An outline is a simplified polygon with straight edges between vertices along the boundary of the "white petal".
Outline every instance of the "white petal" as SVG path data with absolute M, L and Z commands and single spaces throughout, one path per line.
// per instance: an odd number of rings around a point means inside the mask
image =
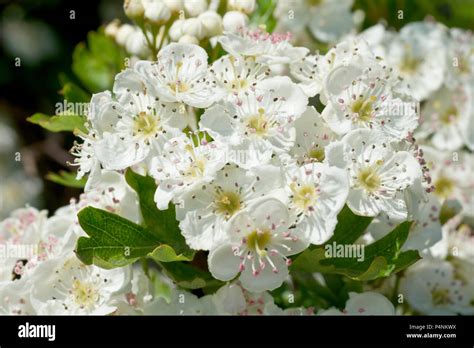
M 217 279 L 225 281 L 231 280 L 238 274 L 239 270 L 240 258 L 234 254 L 231 244 L 225 244 L 211 251 L 208 258 L 209 270 L 213 276 Z

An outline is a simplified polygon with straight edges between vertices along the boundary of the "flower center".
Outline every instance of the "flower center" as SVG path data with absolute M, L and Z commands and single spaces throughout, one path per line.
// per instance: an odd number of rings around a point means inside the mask
M 452 192 L 454 188 L 454 183 L 451 179 L 444 177 L 440 177 L 435 181 L 434 185 L 435 187 L 435 194 L 440 197 L 445 199 L 449 197 Z
M 179 93 L 183 93 L 188 91 L 189 90 L 189 86 L 185 83 L 179 80 L 176 80 L 178 81 L 168 83 L 168 86 L 170 89 L 174 94 Z
M 373 104 L 376 99 L 375 95 L 370 97 L 366 99 L 362 98 L 359 98 L 352 103 L 351 106 L 351 110 L 353 114 L 357 114 L 358 116 L 359 117 L 355 120 L 361 122 L 368 122 L 371 120 L 373 112 Z
M 218 194 L 216 198 L 214 203 L 216 208 L 216 211 L 221 214 L 228 216 L 232 216 L 238 211 L 240 210 L 241 206 L 240 198 L 238 194 L 234 192 L 223 192 Z
M 262 136 L 266 134 L 268 129 L 268 122 L 265 116 L 265 111 L 263 108 L 259 108 L 258 113 L 258 115 L 253 116 L 248 119 L 247 126 L 249 129 L 251 133 L 256 134 L 260 136 Z
M 295 206 L 301 210 L 305 211 L 313 207 L 315 202 L 317 198 L 317 194 L 316 187 L 311 184 L 307 184 L 300 187 L 297 186 L 296 183 L 293 183 L 289 185 L 293 193 L 293 202 Z
M 185 173 L 185 175 L 192 177 L 201 177 L 203 174 L 205 170 L 206 162 L 206 158 L 203 156 L 196 155 L 194 148 L 192 145 L 186 145 L 185 148 L 189 153 L 192 159 L 192 161 L 187 169 Z
M 247 244 L 248 248 L 258 253 L 260 257 L 264 257 L 268 253 L 264 250 L 266 246 L 270 243 L 271 239 L 271 235 L 270 231 L 266 230 L 263 231 L 259 230 L 255 230 L 250 233 L 246 236 Z
M 71 290 L 71 294 L 75 302 L 82 308 L 88 307 L 94 305 L 97 299 L 97 295 L 98 295 L 97 291 L 91 283 L 83 282 L 77 279 L 75 279 Z
M 319 147 L 313 147 L 309 150 L 308 154 L 309 158 L 317 160 L 318 162 L 322 162 L 325 158 L 325 153 L 323 148 Z
M 231 88 L 235 90 L 237 90 L 246 89 L 248 86 L 248 81 L 245 79 L 240 79 L 236 78 L 238 79 L 233 80 L 231 84 Z
M 378 190 L 381 184 L 381 180 L 379 175 L 377 173 L 377 168 L 373 166 L 369 166 L 360 170 L 357 177 L 360 185 L 361 187 L 370 192 L 373 192 Z
M 438 305 L 443 305 L 449 304 L 453 303 L 449 295 L 449 290 L 447 289 L 439 289 L 432 291 L 432 298 L 433 304 Z
M 454 105 L 450 107 L 444 112 L 440 115 L 440 119 L 441 123 L 445 124 L 445 125 L 449 124 L 453 122 L 457 119 L 458 115 L 458 113 L 457 109 Z
M 412 74 L 416 72 L 419 66 L 422 61 L 421 59 L 413 57 L 412 55 L 406 55 L 402 61 L 400 65 L 400 71 L 405 74 Z
M 134 121 L 134 134 L 141 134 L 147 136 L 151 136 L 155 135 L 158 131 L 160 127 L 159 126 L 159 118 L 151 114 L 144 112 L 140 112 L 137 116 Z

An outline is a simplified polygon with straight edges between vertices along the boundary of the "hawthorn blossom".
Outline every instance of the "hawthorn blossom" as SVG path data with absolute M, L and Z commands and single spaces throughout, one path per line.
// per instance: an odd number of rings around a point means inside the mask
M 366 291 L 368 292 L 361 293 L 349 292 L 349 298 L 346 303 L 345 308 L 341 311 L 335 308 L 332 308 L 319 312 L 318 315 L 395 315 L 395 309 L 392 303 L 384 296 L 376 292 Z
M 437 151 L 431 147 L 423 146 L 424 157 L 426 161 L 426 166 L 429 170 L 432 182 L 434 186 L 434 194 L 441 203 L 451 200 L 457 200 L 462 206 L 463 214 L 467 216 L 474 216 L 474 182 L 471 174 L 474 167 L 474 158 L 472 154 L 464 153 L 459 154 L 458 152 L 450 153 Z
M 405 151 L 395 151 L 384 134 L 376 130 L 364 129 L 350 131 L 341 141 L 333 143 L 327 147 L 326 156 L 329 164 L 348 170 L 350 189 L 347 204 L 354 213 L 365 216 L 375 216 L 383 211 L 391 218 L 405 219 L 407 215 L 407 207 L 403 195 L 403 191 L 414 183 L 415 179 L 421 175 L 421 170 L 418 163 L 410 153 Z
M 349 191 L 349 184 L 346 172 L 340 168 L 330 167 L 325 164 L 317 163 L 310 163 L 300 167 L 288 170 L 286 189 L 289 201 L 288 205 L 289 209 L 295 216 L 296 230 L 313 244 L 321 244 L 328 240 L 333 234 L 337 221 L 337 215 L 343 207 L 346 201 Z
M 112 302 L 115 296 L 125 289 L 130 280 L 130 269 L 126 267 L 109 270 L 105 270 L 95 266 L 85 266 L 72 252 L 68 256 L 51 260 L 40 265 L 32 278 L 32 282 L 37 286 L 32 289 L 31 296 L 32 305 L 36 312 L 43 315 L 56 314 L 82 315 L 86 314 L 99 315 L 112 314 L 117 308 Z
M 327 91 L 324 87 L 325 82 L 331 72 L 335 69 L 341 67 L 346 67 L 349 65 L 361 67 L 358 71 L 354 69 L 350 72 L 358 74 L 356 75 L 342 76 L 345 80 L 353 78 L 364 71 L 375 70 L 371 74 L 372 77 L 379 76 L 385 76 L 389 73 L 387 68 L 383 68 L 385 65 L 379 63 L 366 41 L 360 38 L 350 38 L 339 43 L 324 55 L 317 53 L 313 55 L 307 55 L 301 59 L 290 64 L 290 70 L 291 74 L 296 80 L 300 81 L 300 86 L 309 97 L 320 94 L 321 101 L 326 104 L 327 97 L 326 95 Z
M 459 85 L 452 89 L 445 86 L 442 87 L 429 98 L 421 111 L 422 121 L 419 131 L 417 132 L 420 137 L 425 138 L 431 135 L 431 142 L 438 150 L 456 150 L 461 148 L 465 143 L 469 143 L 469 138 L 472 132 L 472 120 L 474 117 L 474 106 L 473 95 L 470 90 L 462 85 Z
M 226 238 L 224 231 L 231 219 L 255 200 L 267 195 L 276 195 L 281 186 L 283 178 L 279 168 L 271 165 L 263 165 L 247 171 L 235 165 L 228 164 L 224 168 L 217 172 L 214 179 L 208 183 L 204 183 L 186 191 L 176 203 L 176 216 L 180 223 L 180 227 L 188 245 L 192 248 L 198 250 L 210 250 L 223 242 Z
M 447 261 L 428 259 L 420 261 L 408 269 L 400 284 L 401 293 L 405 296 L 406 300 L 414 310 L 422 314 L 435 315 L 452 315 L 459 314 L 472 315 L 474 312 L 474 306 L 472 306 L 473 296 L 472 286 L 467 286 L 458 277 L 452 264 Z M 468 275 L 472 280 L 472 274 Z
M 301 59 L 310 51 L 304 47 L 293 47 L 289 42 L 291 35 L 290 33 L 268 33 L 262 29 L 252 30 L 242 27 L 235 32 L 225 32 L 218 40 L 225 50 L 232 55 L 241 55 L 247 57 L 255 57 L 256 62 L 268 65 L 280 63 L 290 63 Z
M 235 216 L 226 231 L 228 240 L 216 247 L 211 249 L 208 260 L 209 268 L 215 278 L 226 281 L 233 279 L 240 273 L 239 279 L 243 287 L 250 291 L 257 292 L 276 289 L 288 277 L 288 265 L 292 264 L 288 256 L 296 254 L 306 248 L 309 243 L 299 231 L 291 229 L 290 217 L 286 206 L 278 200 L 273 198 L 268 198 L 253 205 L 246 211 Z
M 253 57 L 248 57 L 229 55 L 225 55 L 217 60 L 211 65 L 210 70 L 215 82 L 217 89 L 221 89 L 223 97 L 231 100 L 232 97 L 241 95 L 246 92 L 250 92 L 256 89 L 259 82 L 270 76 L 270 70 L 267 66 L 257 63 Z
M 288 152 L 289 153 L 280 155 L 285 158 L 288 162 L 296 161 L 296 165 L 302 165 L 306 163 L 317 162 L 323 162 L 325 159 L 325 147 L 335 140 L 339 138 L 328 126 L 326 122 L 316 110 L 313 106 L 308 106 L 307 110 L 294 122 L 295 132 L 295 142 L 293 146 Z
M 358 24 L 359 20 L 357 15 L 350 12 L 353 5 L 353 0 L 324 0 L 320 1 L 300 0 L 287 0 L 285 1 L 278 1 L 274 14 L 279 20 L 279 24 L 283 27 L 295 32 L 299 32 L 308 27 L 314 37 L 323 42 L 335 42 L 355 29 Z
M 215 175 L 227 162 L 227 148 L 224 144 L 216 142 L 207 142 L 204 137 L 201 141 L 200 135 L 187 137 L 184 134 L 172 139 L 165 145 L 162 153 L 152 159 L 149 174 L 158 181 L 158 186 L 155 195 L 155 201 L 159 209 L 167 209 L 169 202 L 173 200 L 179 201 L 180 195 L 193 188 L 211 181 L 214 179 Z M 195 137 L 200 144 L 196 146 L 194 142 Z
M 418 126 L 417 104 L 409 99 L 402 99 L 393 92 L 391 81 L 382 77 L 370 77 L 371 73 L 367 74 L 361 72 L 359 67 L 350 65 L 337 68 L 330 73 L 325 82 L 328 93 L 329 102 L 323 112 L 322 116 L 334 132 L 343 135 L 351 130 L 359 128 L 367 128 L 379 130 L 386 134 L 389 138 L 399 140 L 403 139 Z
M 154 85 L 159 95 L 163 101 L 181 103 L 200 108 L 209 106 L 216 100 L 220 98 L 210 77 L 207 62 L 208 56 L 205 50 L 199 46 L 192 44 L 171 43 L 158 52 L 157 62 L 144 61 L 140 61 L 136 63 L 135 67 L 137 71 L 148 79 L 150 84 Z
M 262 81 L 259 85 L 258 92 L 249 93 L 234 101 L 216 105 L 205 112 L 200 121 L 200 128 L 206 131 L 216 140 L 230 145 L 229 150 L 242 153 L 247 156 L 243 159 L 238 156 L 234 159 L 235 163 L 245 168 L 268 162 L 273 154 L 289 150 L 293 145 L 295 138 L 294 120 L 300 117 L 305 110 L 308 100 L 299 88 L 286 77 L 275 77 Z
M 421 101 L 428 97 L 441 86 L 446 69 L 446 49 L 444 45 L 446 33 L 441 26 L 433 23 L 425 22 L 417 22 L 408 24 L 401 29 L 399 35 L 395 36 L 390 42 L 387 49 L 386 59 L 389 65 L 393 67 L 409 87 L 412 94 L 416 100 Z

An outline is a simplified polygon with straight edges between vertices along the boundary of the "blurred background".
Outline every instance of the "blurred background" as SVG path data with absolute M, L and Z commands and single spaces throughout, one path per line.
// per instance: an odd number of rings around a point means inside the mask
M 76 46 L 87 39 L 89 33 L 116 18 L 126 22 L 122 9 L 123 0 L 84 1 L 36 0 L 11 1 L 0 0 L 0 220 L 13 210 L 28 203 L 52 211 L 65 204 L 73 197 L 77 197 L 81 191 L 80 187 L 65 187 L 47 178 L 48 173 L 71 169 L 65 164 L 73 159 L 68 150 L 73 146 L 74 136 L 69 133 L 51 133 L 25 120 L 37 112 L 54 115 L 57 103 L 64 101 L 64 84 L 69 82 L 87 87 L 87 93 L 94 93 L 111 83 L 115 74 L 120 68 L 115 62 L 108 64 L 104 83 L 88 84 L 87 76 L 78 79 L 77 69 L 73 68 L 73 52 L 84 53 L 82 48 Z M 353 8 L 365 11 L 364 28 L 385 20 L 389 27 L 398 29 L 409 22 L 422 20 L 429 16 L 449 26 L 474 29 L 474 0 L 356 0 Z M 398 18 L 398 10 L 403 10 L 403 21 Z M 120 58 L 122 51 L 109 59 Z M 91 69 L 84 74 L 95 74 Z

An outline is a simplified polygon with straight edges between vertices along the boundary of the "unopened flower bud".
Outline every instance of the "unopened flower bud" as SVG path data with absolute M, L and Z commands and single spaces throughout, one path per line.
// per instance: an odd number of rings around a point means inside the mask
M 190 18 L 185 20 L 182 26 L 182 30 L 183 34 L 184 34 L 196 37 L 199 40 L 203 39 L 206 35 L 207 33 L 205 28 L 199 19 L 195 18 Z
M 251 14 L 255 9 L 256 0 L 229 0 L 228 3 L 230 9 L 239 11 L 243 12 L 247 14 Z
M 108 24 L 106 26 L 104 30 L 106 36 L 110 37 L 115 38 L 120 27 L 120 21 L 117 19 L 114 20 Z
M 164 0 L 164 2 L 171 12 L 175 12 L 176 13 L 184 9 L 184 5 L 183 0 Z
M 168 34 L 171 40 L 176 42 L 180 39 L 183 34 L 182 28 L 185 21 L 186 20 L 180 19 L 176 20 L 175 20 L 169 29 Z
M 128 24 L 124 24 L 118 28 L 115 38 L 117 43 L 122 46 L 125 46 L 125 44 L 129 36 L 134 32 L 134 28 L 132 25 Z
M 208 4 L 206 0 L 187 0 L 185 1 L 184 2 L 184 7 L 189 17 L 195 17 L 204 12 L 208 9 Z
M 207 11 L 198 16 L 198 20 L 199 19 L 206 30 L 207 31 L 207 35 L 210 37 L 216 36 L 222 34 L 223 27 L 222 23 L 222 19 L 220 15 L 214 11 Z
M 241 12 L 237 11 L 229 11 L 224 15 L 223 20 L 223 26 L 225 31 L 229 31 L 234 32 L 243 27 L 246 27 L 248 22 L 248 16 L 245 14 Z
M 181 43 L 198 44 L 199 44 L 199 40 L 195 37 L 190 35 L 183 35 L 179 40 L 178 42 Z
M 139 18 L 143 16 L 145 10 L 143 5 L 142 0 L 125 0 L 123 6 L 125 14 L 131 19 L 134 19 Z
M 146 20 L 156 25 L 160 25 L 168 21 L 171 16 L 171 12 L 169 8 L 165 4 L 162 0 L 148 0 L 144 2 L 145 10 L 144 15 Z
M 149 49 L 147 45 L 146 39 L 143 33 L 140 29 L 137 28 L 137 29 L 132 32 L 128 37 L 125 44 L 126 51 L 133 55 L 141 57 L 145 57 L 149 52 Z

